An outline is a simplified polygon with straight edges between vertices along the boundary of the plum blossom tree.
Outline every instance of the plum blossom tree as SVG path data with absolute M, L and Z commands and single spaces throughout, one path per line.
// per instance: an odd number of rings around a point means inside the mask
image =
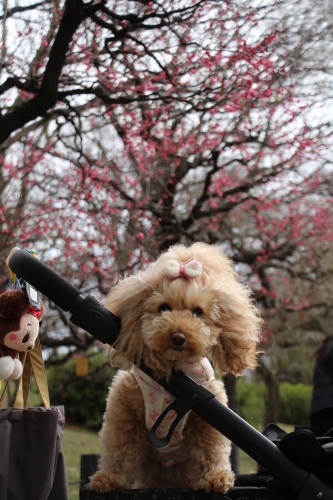
M 274 27 L 266 33 L 261 26 L 264 7 L 256 2 L 200 0 L 131 1 L 127 0 L 87 2 L 81 0 L 22 2 L 18 5 L 6 0 L 2 14 L 0 148 L 1 165 L 0 196 L 0 250 L 3 261 L 12 246 L 36 247 L 41 257 L 82 290 L 103 296 L 122 273 L 142 265 L 172 244 L 200 240 L 221 245 L 234 260 L 241 278 L 249 280 L 270 332 L 271 311 L 302 307 L 300 297 L 288 295 L 290 288 L 280 286 L 280 280 L 292 276 L 293 259 L 300 255 L 306 260 L 311 273 L 311 246 L 321 240 L 332 241 L 332 194 L 323 190 L 326 180 L 322 175 L 326 147 L 330 139 L 330 124 L 312 125 L 306 117 L 312 103 L 311 96 L 300 96 L 292 79 L 292 66 L 281 55 L 281 33 Z M 51 350 L 66 345 L 70 352 L 86 348 L 94 339 L 70 324 L 66 315 L 51 304 L 48 326 L 41 334 L 43 345 Z

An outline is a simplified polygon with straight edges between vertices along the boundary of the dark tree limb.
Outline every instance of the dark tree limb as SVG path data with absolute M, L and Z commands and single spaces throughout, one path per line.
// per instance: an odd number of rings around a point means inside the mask
M 53 45 L 51 49 L 49 58 L 41 85 L 37 94 L 31 99 L 24 102 L 0 118 L 0 144 L 4 142 L 14 131 L 22 127 L 27 123 L 39 117 L 44 116 L 46 112 L 56 104 L 58 96 L 58 89 L 59 79 L 64 65 L 67 52 L 70 44 L 76 31 L 83 20 L 90 16 L 101 8 L 102 3 L 95 4 L 86 6 L 81 0 L 67 0 L 65 6 L 65 10 Z
M 44 4 L 46 2 L 40 2 L 26 6 L 17 6 L 10 9 L 4 14 L 1 14 L 0 16 L 0 20 L 5 19 L 6 19 L 12 16 L 16 13 L 19 13 L 34 9 Z

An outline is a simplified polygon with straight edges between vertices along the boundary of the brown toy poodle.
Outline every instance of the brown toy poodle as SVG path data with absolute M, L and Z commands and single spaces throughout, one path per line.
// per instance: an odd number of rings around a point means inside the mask
M 260 338 L 261 320 L 258 311 L 251 301 L 249 288 L 239 282 L 231 262 L 218 247 L 195 242 L 190 248 L 176 244 L 140 273 L 122 279 L 113 289 L 106 300 L 106 307 L 121 319 L 121 334 L 115 346 L 114 361 L 121 360 L 134 367 L 129 371 L 120 370 L 114 380 L 109 392 L 103 426 L 100 434 L 103 448 L 98 471 L 91 477 L 91 488 L 99 492 L 125 488 L 191 488 L 224 493 L 233 485 L 234 477 L 230 464 L 230 441 L 193 412 L 189 412 L 178 424 L 168 445 L 162 448 L 154 448 L 149 440 L 149 431 L 158 417 L 175 398 L 138 368 L 143 361 L 152 370 L 155 378 L 168 377 L 173 369 L 182 371 L 212 392 L 222 403 L 228 404 L 222 381 L 215 379 L 213 370 L 206 356 L 210 357 L 217 373 L 221 375 L 230 372 L 239 375 L 244 369 L 256 366 L 256 345 Z M 175 416 L 175 412 L 169 411 L 158 430 L 158 436 L 165 436 Z

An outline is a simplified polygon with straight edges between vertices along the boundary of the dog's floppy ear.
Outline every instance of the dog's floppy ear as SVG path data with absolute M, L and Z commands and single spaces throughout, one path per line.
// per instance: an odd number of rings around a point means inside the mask
M 216 294 L 218 311 L 218 317 L 213 321 L 220 331 L 217 344 L 212 348 L 211 355 L 214 366 L 220 375 L 230 372 L 236 375 L 240 375 L 245 368 L 254 368 L 257 364 L 257 345 L 261 337 L 261 329 L 262 321 L 258 310 L 251 301 L 249 288 L 237 281 L 235 276 L 234 283 L 226 283 L 218 289 Z
M 139 363 L 143 356 L 143 345 L 141 331 L 141 319 L 143 302 L 150 296 L 154 288 L 154 276 L 151 269 L 152 265 L 147 270 L 139 272 L 137 275 L 133 275 L 120 280 L 118 284 L 112 289 L 105 302 L 106 307 L 121 320 L 121 331 L 118 339 L 114 345 L 116 352 L 113 356 L 112 362 L 116 367 L 118 361 L 126 360 L 127 364 Z

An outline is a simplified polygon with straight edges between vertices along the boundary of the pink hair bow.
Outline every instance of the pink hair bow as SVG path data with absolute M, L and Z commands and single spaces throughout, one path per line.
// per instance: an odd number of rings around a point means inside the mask
M 186 264 L 182 264 L 175 260 L 171 260 L 167 261 L 164 268 L 165 272 L 168 279 L 176 279 L 182 277 L 189 279 L 194 279 L 200 276 L 202 272 L 202 267 L 201 263 L 196 260 L 192 260 Z

